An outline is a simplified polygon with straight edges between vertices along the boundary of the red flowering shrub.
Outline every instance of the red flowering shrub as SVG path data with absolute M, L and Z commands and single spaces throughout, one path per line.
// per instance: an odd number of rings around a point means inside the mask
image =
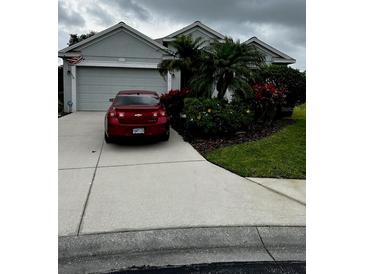
M 170 102 L 178 100 L 180 98 L 184 98 L 188 95 L 189 91 L 188 89 L 184 89 L 180 90 L 176 89 L 177 90 L 171 90 L 166 93 L 162 94 L 160 97 L 161 101 L 166 104 L 166 103 L 170 103 Z
M 254 100 L 255 115 L 257 120 L 261 120 L 265 122 L 271 123 L 276 117 L 276 116 L 280 110 L 281 106 L 285 104 L 287 90 L 283 88 L 278 88 L 275 84 L 271 83 L 265 83 L 261 84 L 256 84 L 252 86 L 252 91 L 253 89 L 255 99 Z
M 275 84 L 271 83 L 265 83 L 263 84 L 256 84 L 252 86 L 255 95 L 255 99 L 258 101 L 269 101 L 273 103 L 282 103 L 284 102 L 287 90 L 282 88 L 277 88 Z
M 179 118 L 180 114 L 184 107 L 184 98 L 186 98 L 190 91 L 187 89 L 183 89 L 181 90 L 171 90 L 166 93 L 161 95 L 160 98 L 161 102 L 165 105 L 168 115 L 171 115 L 173 125 Z

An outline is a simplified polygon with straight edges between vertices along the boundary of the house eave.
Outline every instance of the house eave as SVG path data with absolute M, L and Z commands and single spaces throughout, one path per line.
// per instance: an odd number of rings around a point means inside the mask
M 61 58 L 65 58 L 76 57 L 80 56 L 80 52 L 69 52 L 63 53 L 59 51 L 58 53 L 58 57 Z
M 278 58 L 274 58 L 272 61 L 273 64 L 294 64 L 296 61 L 296 59 L 288 59 Z

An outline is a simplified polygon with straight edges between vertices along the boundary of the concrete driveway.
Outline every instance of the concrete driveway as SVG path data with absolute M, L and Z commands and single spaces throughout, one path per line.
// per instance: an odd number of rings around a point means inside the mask
M 278 180 L 274 185 L 269 181 L 253 178 L 243 178 L 212 164 L 204 159 L 191 145 L 187 143 L 172 129 L 170 141 L 165 142 L 137 145 L 128 145 L 106 144 L 103 139 L 103 126 L 104 112 L 77 112 L 59 119 L 59 236 L 156 229 L 166 228 L 275 225 L 282 226 L 305 226 L 305 181 Z

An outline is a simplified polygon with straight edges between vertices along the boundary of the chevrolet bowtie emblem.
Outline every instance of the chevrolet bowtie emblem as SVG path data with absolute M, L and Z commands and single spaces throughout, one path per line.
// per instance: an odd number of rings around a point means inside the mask
M 143 115 L 141 114 L 134 114 L 135 117 L 141 117 Z

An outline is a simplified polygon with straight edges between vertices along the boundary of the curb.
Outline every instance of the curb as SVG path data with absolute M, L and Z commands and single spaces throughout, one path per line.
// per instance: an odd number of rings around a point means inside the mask
M 228 262 L 288 261 L 305 261 L 305 246 L 306 230 L 305 226 L 292 227 L 264 226 L 252 226 L 240 227 L 185 228 L 110 233 L 59 237 L 59 273 L 107 272 L 147 266 L 158 267 L 173 265 L 188 265 L 205 263 Z

